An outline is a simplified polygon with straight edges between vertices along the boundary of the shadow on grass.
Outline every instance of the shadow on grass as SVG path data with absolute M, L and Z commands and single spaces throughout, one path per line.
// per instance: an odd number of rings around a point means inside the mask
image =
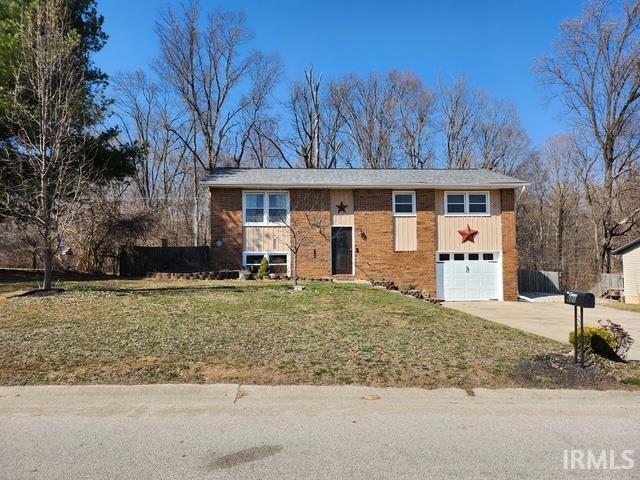
M 268 285 L 270 286 L 254 285 L 239 286 L 233 285 L 205 285 L 188 287 L 186 286 L 147 288 L 125 287 L 116 287 L 97 285 L 82 285 L 77 291 L 83 291 L 111 293 L 125 295 L 134 295 L 147 296 L 157 294 L 170 294 L 174 293 L 178 294 L 204 292 L 219 291 L 234 293 L 245 293 L 254 292 L 264 288 L 276 289 L 283 290 L 289 286 L 285 285 Z

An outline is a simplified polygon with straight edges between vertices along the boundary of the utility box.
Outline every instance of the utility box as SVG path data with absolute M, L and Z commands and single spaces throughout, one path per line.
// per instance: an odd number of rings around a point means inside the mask
M 587 308 L 595 308 L 595 295 L 589 292 L 579 291 L 567 291 L 564 296 L 564 303 L 578 307 Z

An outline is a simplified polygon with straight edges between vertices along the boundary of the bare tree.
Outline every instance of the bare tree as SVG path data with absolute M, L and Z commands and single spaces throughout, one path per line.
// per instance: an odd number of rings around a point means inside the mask
M 322 88 L 322 75 L 317 76 L 312 66 L 305 74 L 305 81 L 295 81 L 291 86 L 289 104 L 289 111 L 292 121 L 293 138 L 287 142 L 297 157 L 305 168 L 336 168 L 344 147 L 343 133 L 344 121 L 342 114 L 342 96 L 337 95 L 332 83 L 327 89 Z
M 521 122 L 517 111 L 512 104 L 483 95 L 481 107 L 475 126 L 475 141 L 478 152 L 478 167 L 501 172 L 507 174 L 512 174 L 530 153 L 530 140 Z
M 188 149 L 192 158 L 192 163 L 189 169 L 192 180 L 191 188 L 193 201 L 193 227 L 195 243 L 200 243 L 200 234 L 202 203 L 199 181 L 205 170 L 212 169 L 221 161 L 233 163 L 235 149 L 237 158 L 241 158 L 258 121 L 258 111 L 265 103 L 263 93 L 256 90 L 268 84 L 271 88 L 273 81 L 262 83 L 269 75 L 254 74 L 268 63 L 259 53 L 251 51 L 247 53 L 246 48 L 251 35 L 247 28 L 244 14 L 220 9 L 210 12 L 203 23 L 199 4 L 195 1 L 184 5 L 179 13 L 170 8 L 163 13 L 156 25 L 161 47 L 161 56 L 156 65 L 159 74 L 174 90 L 188 112 L 189 120 L 193 126 L 193 135 L 189 138 L 184 138 L 176 132 Z M 242 95 L 242 87 L 255 80 L 250 95 Z
M 260 138 L 263 132 L 268 130 L 274 119 L 269 114 L 269 102 L 271 94 L 281 75 L 281 66 L 279 58 L 274 56 L 264 56 L 256 53 L 254 64 L 249 72 L 250 84 L 250 92 L 240 101 L 244 108 L 240 113 L 240 119 L 235 125 L 233 133 L 229 135 L 229 142 L 233 142 L 233 147 L 229 149 L 233 158 L 233 165 L 238 168 L 246 158 L 249 148 L 254 155 L 260 152 L 266 152 L 267 144 L 264 138 Z M 257 158 L 256 163 L 264 163 L 263 159 Z
M 467 80 L 459 77 L 451 86 L 440 81 L 439 91 L 441 122 L 441 130 L 444 136 L 446 164 L 447 168 L 471 168 L 474 163 L 474 142 L 479 111 L 478 93 L 471 88 Z
M 390 75 L 390 79 L 398 99 L 398 115 L 397 140 L 398 148 L 402 152 L 409 167 L 415 169 L 422 169 L 431 167 L 433 163 L 435 154 L 432 143 L 434 126 L 432 121 L 435 108 L 435 94 L 426 87 L 418 76 L 411 72 L 406 73 L 393 71 Z
M 573 147 L 573 139 L 567 136 L 555 136 L 548 139 L 542 150 L 543 160 L 549 174 L 549 191 L 544 193 L 548 200 L 549 205 L 548 209 L 551 214 L 551 223 L 555 231 L 555 249 L 556 263 L 555 268 L 563 278 L 566 271 L 565 246 L 568 240 L 566 234 L 571 211 L 576 205 L 577 191 L 575 187 L 576 179 L 572 166 L 571 158 Z
M 371 74 L 364 79 L 351 74 L 335 84 L 333 96 L 338 99 L 343 108 L 341 113 L 349 136 L 353 142 L 359 155 L 361 165 L 367 168 L 392 168 L 394 164 L 394 137 L 396 130 L 397 97 L 388 76 Z
M 88 184 L 91 162 L 86 156 L 82 119 L 86 101 L 85 60 L 78 54 L 79 40 L 73 29 L 69 10 L 63 0 L 40 1 L 26 14 L 19 40 L 20 45 L 15 71 L 15 88 L 12 94 L 13 107 L 2 120 L 11 135 L 11 140 L 2 145 L 0 176 L 3 186 L 2 208 L 21 224 L 27 241 L 33 243 L 41 254 L 44 267 L 43 289 L 48 290 L 52 285 L 53 258 L 59 248 L 65 233 L 80 209 L 82 196 Z
M 176 184 L 185 174 L 185 160 L 188 150 L 180 138 L 189 138 L 192 134 L 192 126 L 185 122 L 185 112 L 175 109 L 168 95 L 161 86 L 150 80 L 143 71 L 117 75 L 114 79 L 116 97 L 115 112 L 128 143 L 136 145 L 139 151 L 133 181 L 145 207 L 153 207 L 166 206 L 168 198 L 176 193 Z
M 555 46 L 555 53 L 540 60 L 535 68 L 542 80 L 563 103 L 576 128 L 588 136 L 587 141 L 581 143 L 585 160 L 582 170 L 586 173 L 587 180 L 585 184 L 590 205 L 601 213 L 598 220 L 600 234 L 599 255 L 601 271 L 611 272 L 611 253 L 615 238 L 626 234 L 640 222 L 640 206 L 636 204 L 622 209 L 621 193 L 625 190 L 619 187 L 637 172 L 640 150 L 640 4 L 637 0 L 624 3 L 620 18 L 614 18 L 610 14 L 607 2 L 598 1 L 587 4 L 582 16 L 562 24 L 562 33 Z
M 282 241 L 291 254 L 292 267 L 291 272 L 294 287 L 298 285 L 299 260 L 300 252 L 305 248 L 314 247 L 319 244 L 325 245 L 331 241 L 331 226 L 330 215 L 326 208 L 329 200 L 327 191 L 320 191 L 309 189 L 298 193 L 296 199 L 300 204 L 291 206 L 290 212 L 285 216 L 280 217 L 280 223 L 288 230 L 288 238 Z
M 334 84 L 330 83 L 326 92 L 323 98 L 321 121 L 321 155 L 324 160 L 324 168 L 337 168 L 342 159 L 345 157 L 349 149 L 345 136 L 345 122 L 343 113 L 344 109 L 344 97 L 339 94 L 339 89 L 334 88 Z
M 312 66 L 305 74 L 305 80 L 293 83 L 291 87 L 289 107 L 292 119 L 295 138 L 293 142 L 296 154 L 302 161 L 306 168 L 323 168 L 320 157 L 321 113 L 320 92 L 322 76 L 316 77 Z

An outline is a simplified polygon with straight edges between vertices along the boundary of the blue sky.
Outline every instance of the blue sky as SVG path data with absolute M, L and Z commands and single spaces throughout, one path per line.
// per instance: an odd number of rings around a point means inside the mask
M 445 78 L 465 73 L 473 84 L 515 104 L 534 143 L 539 146 L 549 136 L 564 130 L 557 108 L 544 106 L 543 94 L 530 70 L 537 57 L 549 50 L 563 20 L 580 15 L 582 2 L 577 0 L 433 1 L 394 0 L 386 2 L 329 0 L 313 2 L 287 0 L 223 1 L 202 0 L 203 9 L 219 7 L 245 11 L 249 26 L 255 34 L 252 46 L 266 53 L 278 53 L 283 60 L 285 77 L 282 89 L 292 80 L 302 77 L 304 69 L 312 64 L 327 77 L 336 77 L 349 72 L 364 73 L 372 71 L 385 72 L 391 69 L 412 70 L 434 87 L 439 74 Z M 158 45 L 154 31 L 154 23 L 158 13 L 168 3 L 160 0 L 98 0 L 99 12 L 105 16 L 105 30 L 110 37 L 105 49 L 95 58 L 98 64 L 107 74 L 144 68 L 158 55 Z

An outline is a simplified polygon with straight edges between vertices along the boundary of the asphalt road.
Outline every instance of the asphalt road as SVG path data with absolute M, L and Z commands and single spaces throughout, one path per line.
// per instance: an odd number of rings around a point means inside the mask
M 217 385 L 207 386 L 80 387 L 0 387 L 0 479 L 303 479 L 440 478 L 463 479 L 583 478 L 614 479 L 640 478 L 640 393 L 509 390 L 495 391 L 476 389 L 473 397 L 460 390 L 372 389 L 353 387 L 264 387 Z M 590 449 L 598 455 L 607 449 L 607 470 L 589 470 L 564 468 L 564 450 Z M 613 453 L 615 467 L 630 466 L 621 456 L 624 449 L 634 462 L 633 469 L 611 470 L 610 458 Z

